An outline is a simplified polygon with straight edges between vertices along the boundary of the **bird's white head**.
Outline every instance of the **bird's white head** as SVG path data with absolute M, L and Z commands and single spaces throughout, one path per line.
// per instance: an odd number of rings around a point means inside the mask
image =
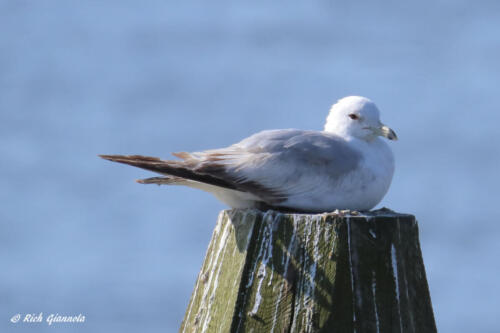
M 367 98 L 358 96 L 349 96 L 341 99 L 331 107 L 325 126 L 324 131 L 346 137 L 353 137 L 367 141 L 371 141 L 380 135 L 390 140 L 397 140 L 397 136 L 393 130 L 381 123 L 379 110 L 373 102 Z

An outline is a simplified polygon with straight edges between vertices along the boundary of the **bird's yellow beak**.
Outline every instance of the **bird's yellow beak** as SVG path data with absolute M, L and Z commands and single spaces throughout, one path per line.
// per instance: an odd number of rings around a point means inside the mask
M 396 134 L 392 129 L 385 125 L 381 125 L 381 126 L 375 129 L 375 133 L 380 136 L 382 136 L 390 140 L 394 140 L 394 141 L 398 140 L 398 138 Z

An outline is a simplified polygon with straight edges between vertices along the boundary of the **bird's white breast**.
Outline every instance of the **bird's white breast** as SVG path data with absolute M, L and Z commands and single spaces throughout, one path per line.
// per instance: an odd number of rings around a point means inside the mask
M 383 198 L 387 192 L 390 186 L 394 172 L 395 167 L 393 153 L 387 144 L 381 139 L 377 138 L 371 142 L 356 140 L 353 144 L 358 145 L 363 154 L 363 159 L 357 172 L 362 181 L 362 185 L 357 188 L 355 194 L 361 210 L 367 210 L 372 208 L 378 204 Z

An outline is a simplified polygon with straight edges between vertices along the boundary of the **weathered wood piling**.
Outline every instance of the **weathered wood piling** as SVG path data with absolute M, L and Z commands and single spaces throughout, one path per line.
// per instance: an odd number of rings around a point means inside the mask
M 275 211 L 233 210 L 221 212 L 179 332 L 401 332 L 437 332 L 418 237 L 418 227 L 414 216 L 383 209 L 369 213 L 345 212 L 313 215 L 280 213 Z

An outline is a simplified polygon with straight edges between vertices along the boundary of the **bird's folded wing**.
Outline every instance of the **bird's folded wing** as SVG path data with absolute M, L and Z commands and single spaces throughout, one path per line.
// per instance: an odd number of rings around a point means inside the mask
M 351 148 L 342 138 L 322 132 L 294 130 L 272 130 L 258 133 L 234 145 L 227 148 L 191 154 L 199 163 L 196 169 L 229 181 L 239 190 L 249 192 L 261 198 L 268 203 L 275 204 L 285 201 L 291 196 L 305 193 L 335 182 L 344 175 L 356 169 L 361 159 L 361 155 L 358 151 Z
M 328 183 L 333 183 L 343 176 L 356 168 L 361 159 L 361 154 L 348 146 L 345 140 L 336 136 L 321 132 L 293 130 L 263 131 L 234 146 L 241 146 L 243 150 L 251 153 L 236 163 L 227 166 L 227 172 L 232 175 L 237 175 L 242 179 L 257 183 L 266 188 L 271 189 L 286 197 L 313 191 L 319 187 L 324 186 Z
M 236 144 L 226 148 L 193 153 L 179 153 L 173 154 L 183 161 L 168 161 L 136 155 L 131 156 L 111 155 L 101 155 L 105 159 L 146 169 L 165 175 L 170 175 L 253 194 L 270 204 L 278 204 L 285 201 L 291 196 L 311 191 L 329 181 L 334 181 L 343 175 L 355 169 L 362 156 L 355 150 L 349 147 L 343 139 L 323 132 L 318 132 L 294 130 L 272 130 L 258 133 Z

